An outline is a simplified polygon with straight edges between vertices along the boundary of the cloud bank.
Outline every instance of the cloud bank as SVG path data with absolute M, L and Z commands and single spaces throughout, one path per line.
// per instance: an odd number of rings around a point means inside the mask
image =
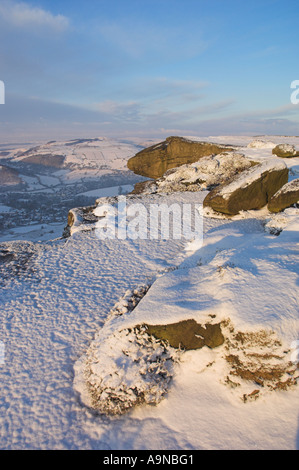
M 38 7 L 33 7 L 23 2 L 18 2 L 5 0 L 0 3 L 0 19 L 4 21 L 8 26 L 16 28 L 26 29 L 30 29 L 34 27 L 42 28 L 48 28 L 55 31 L 65 31 L 69 26 L 69 19 L 61 14 L 57 15 L 54 15 L 50 12 Z

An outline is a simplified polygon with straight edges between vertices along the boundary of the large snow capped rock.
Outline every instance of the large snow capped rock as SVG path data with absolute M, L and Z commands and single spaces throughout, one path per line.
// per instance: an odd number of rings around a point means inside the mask
M 142 150 L 133 157 L 129 159 L 127 165 L 130 170 L 137 174 L 154 179 L 160 178 L 166 171 L 184 164 L 196 162 L 201 158 L 209 155 L 221 153 L 225 151 L 233 151 L 233 148 L 225 145 L 215 144 L 207 142 L 198 142 L 180 137 L 168 137 L 165 141 Z
M 242 154 L 231 152 L 224 152 L 224 153 L 203 157 L 194 163 L 182 165 L 178 167 L 167 170 L 163 176 L 159 179 L 142 182 L 136 184 L 133 193 L 136 194 L 168 193 L 188 191 L 198 191 L 212 188 L 226 182 L 236 175 L 249 168 L 257 163 L 247 158 Z
M 292 205 L 299 201 L 299 178 L 286 184 L 277 192 L 273 196 L 270 200 L 268 204 L 268 209 L 272 212 L 279 212 Z
M 272 149 L 272 153 L 280 157 L 285 158 L 290 158 L 299 156 L 299 152 L 297 152 L 295 146 L 288 144 L 280 144 L 278 145 Z
M 234 178 L 227 184 L 221 185 L 210 192 L 205 198 L 203 203 L 204 207 L 210 207 L 214 210 L 229 215 L 235 215 L 242 211 L 246 210 L 259 209 L 266 205 L 271 197 L 288 181 L 288 169 L 285 163 L 272 158 L 265 162 L 254 166 Z

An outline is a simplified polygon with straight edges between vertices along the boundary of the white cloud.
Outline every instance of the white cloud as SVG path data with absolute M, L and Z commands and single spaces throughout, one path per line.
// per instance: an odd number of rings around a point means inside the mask
M 142 111 L 143 107 L 140 103 L 134 102 L 118 102 L 110 100 L 107 100 L 100 103 L 97 103 L 92 107 L 96 110 L 109 116 L 114 120 L 129 121 L 137 121 L 143 118 Z
M 203 40 L 202 34 L 199 28 L 195 31 L 187 31 L 183 26 L 179 27 L 175 27 L 166 21 L 162 29 L 158 24 L 142 21 L 138 23 L 127 19 L 117 21 L 102 22 L 97 28 L 103 39 L 108 43 L 123 53 L 129 58 L 135 60 L 139 60 L 145 56 L 155 61 L 163 59 L 171 60 L 186 59 L 194 57 L 200 54 L 207 49 L 208 45 L 207 41 Z
M 116 115 L 120 115 L 144 117 L 146 114 L 150 114 L 158 112 L 162 110 L 181 110 L 193 108 L 197 102 L 202 101 L 204 97 L 203 91 L 209 84 L 198 80 L 182 80 L 163 77 L 139 77 L 122 84 L 122 88 L 117 90 L 111 95 L 112 99 L 108 99 L 105 101 L 93 103 L 93 108 L 103 112 Z
M 175 103 L 170 102 L 171 106 L 165 106 L 166 100 L 161 100 L 153 101 L 153 107 L 151 101 L 150 103 L 131 101 L 124 101 L 120 102 L 108 100 L 98 103 L 94 103 L 92 109 L 106 115 L 108 120 L 114 123 L 121 122 L 123 126 L 130 123 L 140 126 L 164 127 L 167 122 L 167 126 L 182 126 L 198 124 L 209 115 L 219 116 L 223 111 L 225 112 L 235 101 L 229 100 L 211 103 L 200 106 L 192 106 L 192 103 L 188 103 L 189 106 L 181 108 L 180 105 L 175 106 Z
M 44 27 L 57 31 L 63 31 L 68 28 L 69 22 L 68 18 L 62 15 L 54 15 L 50 12 L 38 7 L 33 7 L 26 3 L 5 0 L 1 2 L 0 9 L 0 18 L 10 25 L 16 27 L 24 29 L 34 27 Z

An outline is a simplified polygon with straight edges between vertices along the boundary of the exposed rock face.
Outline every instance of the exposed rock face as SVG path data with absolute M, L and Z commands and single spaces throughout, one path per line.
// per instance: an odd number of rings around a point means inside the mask
M 165 325 L 146 325 L 146 332 L 150 335 L 152 335 L 161 340 L 167 341 L 171 347 L 187 350 L 199 349 L 205 346 L 212 348 L 218 347 L 224 343 L 224 337 L 221 331 L 221 327 L 220 323 L 216 324 L 210 324 L 200 325 L 193 319 L 186 320 L 176 323 Z
M 284 162 L 271 159 L 264 163 L 254 166 L 248 170 L 243 171 L 241 174 L 231 180 L 228 184 L 219 186 L 210 192 L 205 198 L 203 203 L 204 207 L 210 207 L 215 211 L 229 215 L 236 215 L 241 211 L 248 210 L 259 209 L 265 206 L 273 195 L 288 181 L 288 169 Z
M 157 192 L 191 191 L 208 190 L 225 183 L 235 176 L 257 164 L 257 163 L 245 157 L 244 155 L 232 152 L 226 152 L 220 154 L 203 157 L 198 161 L 191 164 L 186 164 L 174 169 L 168 170 L 161 179 L 156 180 Z
M 167 193 L 189 191 L 198 191 L 207 189 L 210 190 L 214 187 L 224 183 L 243 171 L 257 164 L 257 163 L 247 158 L 241 154 L 233 152 L 225 152 L 223 153 L 200 158 L 200 160 L 190 164 L 185 164 L 178 167 L 167 170 L 163 176 L 155 180 L 149 180 L 136 184 L 131 194 L 142 194 Z
M 272 149 L 272 153 L 280 157 L 285 158 L 290 158 L 299 156 L 299 152 L 297 152 L 294 146 L 289 144 L 280 144 L 278 145 Z
M 273 195 L 268 204 L 268 209 L 272 212 L 276 213 L 281 211 L 286 208 L 291 206 L 299 201 L 299 178 L 286 184 L 277 192 Z
M 228 146 L 227 146 L 204 142 L 196 142 L 180 137 L 169 137 L 163 142 L 145 149 L 137 153 L 134 157 L 130 158 L 127 164 L 128 168 L 135 173 L 146 177 L 156 179 L 162 176 L 169 169 L 177 167 L 181 165 L 194 162 L 205 156 L 221 153 L 225 151 L 233 151 L 234 149 Z

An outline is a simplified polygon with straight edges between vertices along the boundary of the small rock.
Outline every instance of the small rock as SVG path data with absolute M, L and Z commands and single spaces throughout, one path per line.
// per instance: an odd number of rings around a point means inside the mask
M 268 204 L 268 208 L 270 212 L 278 213 L 286 208 L 291 206 L 299 201 L 299 178 L 286 184 L 277 192 L 273 195 Z
M 272 153 L 280 157 L 285 158 L 290 158 L 299 156 L 299 152 L 297 152 L 295 147 L 293 145 L 287 144 L 280 144 L 278 145 L 272 149 Z

